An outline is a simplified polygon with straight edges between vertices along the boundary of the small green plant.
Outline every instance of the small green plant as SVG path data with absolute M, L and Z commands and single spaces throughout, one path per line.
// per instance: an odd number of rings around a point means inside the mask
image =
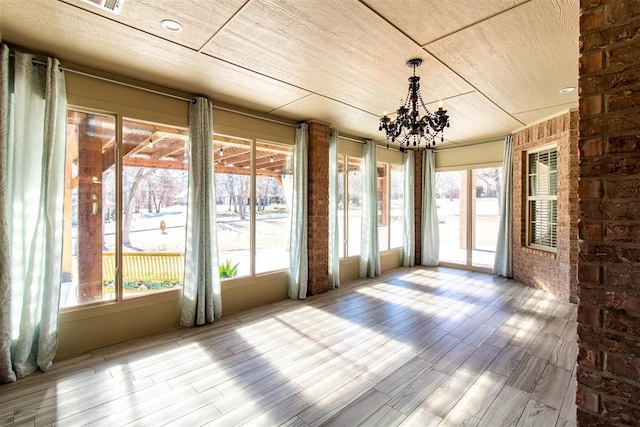
M 237 275 L 237 270 L 239 263 L 236 264 L 232 266 L 230 258 L 229 260 L 228 258 L 225 262 L 219 265 L 219 270 L 220 278 L 222 279 L 229 278 L 233 277 Z

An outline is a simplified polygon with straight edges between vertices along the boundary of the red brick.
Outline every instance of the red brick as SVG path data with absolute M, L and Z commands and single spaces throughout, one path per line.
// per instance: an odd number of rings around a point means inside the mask
M 630 65 L 638 62 L 638 46 L 633 44 L 631 45 L 624 45 L 607 51 L 605 58 L 606 58 L 606 64 L 607 68 L 612 68 Z M 593 63 L 588 64 L 589 67 L 597 67 L 596 59 L 592 59 Z M 599 69 L 592 71 L 586 71 L 591 72 L 598 71 Z
M 640 156 L 619 156 L 615 157 L 612 156 L 593 158 L 585 158 L 580 161 L 580 173 L 586 176 L 617 175 L 630 175 L 640 173 Z
M 578 309 L 578 321 L 582 324 L 584 324 L 599 328 L 602 327 L 602 314 L 600 309 L 596 307 L 582 304 L 579 304 Z M 584 288 L 579 295 L 580 299 L 583 300 L 584 296 L 583 294 Z M 585 297 L 584 301 L 587 302 Z
M 616 24 L 636 18 L 640 15 L 640 3 L 636 0 L 619 0 L 608 5 L 607 6 L 607 16 L 606 23 L 607 25 Z
M 601 138 L 599 136 L 591 138 L 583 139 L 579 140 L 580 157 L 583 158 L 585 157 L 600 156 L 603 154 L 603 143 Z
M 615 263 L 631 265 L 635 263 L 640 263 L 640 248 L 635 245 L 631 246 L 621 246 L 613 244 L 602 244 L 592 243 L 584 241 L 580 241 L 579 244 L 580 251 L 579 258 L 581 261 L 585 261 L 589 263 L 595 263 L 599 262 L 606 263 Z
M 620 134 L 633 132 L 637 132 L 638 123 L 640 123 L 640 113 L 636 111 L 632 111 L 624 114 L 608 115 L 597 115 L 581 118 L 580 125 L 580 131 L 581 137 L 587 137 L 604 134 Z
M 583 409 L 593 413 L 600 413 L 600 399 L 599 395 L 583 388 L 579 387 L 577 390 L 576 402 Z
M 616 180 L 605 180 L 604 183 L 605 195 L 609 198 L 637 198 L 640 194 L 640 179 L 620 179 Z M 625 157 L 623 158 L 617 158 L 610 164 L 618 164 L 621 171 L 627 171 L 629 173 L 619 172 L 626 175 L 634 174 L 636 170 L 640 172 L 640 157 L 635 158 Z M 613 173 L 608 173 L 608 175 L 613 175 Z
M 604 8 L 600 8 L 594 10 L 587 13 L 583 13 L 580 17 L 580 28 L 583 33 L 592 30 L 599 28 L 603 25 L 604 21 Z
M 611 288 L 625 288 L 633 290 L 640 289 L 640 266 L 614 265 L 606 265 L 604 268 L 603 278 L 606 285 Z
M 602 239 L 602 227 L 600 223 L 596 223 L 580 222 L 578 226 L 579 232 L 579 238 L 585 240 L 593 241 L 597 241 Z
M 581 24 L 580 47 L 583 58 L 579 73 L 581 108 L 592 115 L 583 114 L 579 125 L 581 138 L 601 137 L 605 143 L 604 152 L 597 157 L 587 157 L 583 151 L 579 171 L 580 179 L 601 183 L 600 198 L 582 198 L 579 203 L 579 219 L 586 223 L 602 222 L 603 234 L 600 239 L 579 242 L 579 292 L 580 304 L 589 307 L 592 313 L 585 311 L 579 316 L 578 333 L 583 354 L 578 363 L 578 379 L 581 396 L 578 403 L 578 423 L 582 425 L 606 425 L 637 424 L 640 417 L 639 399 L 640 357 L 640 251 L 636 235 L 640 234 L 640 161 L 639 157 L 640 99 L 640 0 L 581 0 Z M 604 95 L 604 111 L 598 113 L 596 108 L 587 109 L 588 97 Z M 604 372 L 594 369 L 595 364 L 585 351 L 601 353 Z M 593 279 L 594 266 L 600 266 L 600 283 L 582 280 Z M 596 393 L 600 398 L 598 414 L 594 414 L 594 397 L 585 393 Z M 586 184 L 579 187 L 584 192 L 596 195 L 596 189 Z M 599 70 L 598 54 L 605 52 L 605 66 Z M 597 323 L 595 312 L 599 311 L 602 324 L 600 328 L 589 323 Z M 604 10 L 604 22 L 597 18 Z
M 602 188 L 601 181 L 597 179 L 581 179 L 578 184 L 578 193 L 581 199 L 593 198 L 596 199 L 602 197 Z
M 609 353 L 616 353 L 623 354 L 636 358 L 640 357 L 640 347 L 637 339 L 629 335 L 595 328 L 578 323 L 579 344 L 589 348 Z
M 577 180 L 578 170 L 578 136 L 577 132 L 578 120 L 577 111 L 559 116 L 514 133 L 514 212 L 513 233 L 514 239 L 513 272 L 514 278 L 529 285 L 542 288 L 561 298 L 577 301 L 577 245 L 575 241 L 578 231 L 578 184 Z M 558 143 L 558 243 L 556 253 L 533 249 L 526 247 L 526 220 L 525 177 L 526 151 L 553 141 Z
M 633 313 L 623 310 L 607 310 L 605 314 L 603 327 L 609 330 L 617 332 L 636 336 L 640 336 L 640 313 Z
M 580 0 L 580 7 L 583 11 L 583 13 L 589 12 L 589 8 L 590 9 L 596 8 L 601 5 L 602 1 L 603 0 Z
M 633 108 L 637 108 L 640 104 L 640 90 L 636 89 L 632 90 L 630 89 L 606 95 L 606 100 L 607 112 L 613 112 L 626 109 Z
M 602 70 L 603 66 L 603 53 L 599 51 L 582 55 L 579 60 L 579 69 L 582 74 L 588 74 L 597 72 Z M 626 52 L 623 51 L 618 53 L 618 56 L 622 55 Z M 614 57 L 614 60 L 621 61 L 623 58 L 615 59 L 619 57 Z
M 640 149 L 640 134 L 636 134 L 634 135 L 628 135 L 614 136 L 609 138 L 607 144 L 607 153 L 612 154 L 629 153 L 636 154 Z
M 599 95 L 593 96 L 586 98 L 581 98 L 579 104 L 579 109 L 581 117 L 602 113 L 602 97 Z
M 640 220 L 640 201 L 634 200 L 625 200 L 605 201 L 601 200 L 581 200 L 579 203 L 581 220 L 626 220 L 635 221 Z
M 328 281 L 328 198 L 328 145 L 330 129 L 327 125 L 311 121 L 308 125 L 309 139 L 308 194 L 308 222 L 309 226 L 308 233 L 309 272 L 308 279 L 308 294 L 313 295 L 324 292 L 330 289 Z
M 601 267 L 596 264 L 592 265 L 582 263 L 578 268 L 578 276 L 579 282 L 584 283 L 599 284 L 601 280 Z
M 577 425 L 581 426 L 598 427 L 611 427 L 611 422 L 605 418 L 601 416 L 587 412 L 580 407 L 577 407 Z
M 590 304 L 590 306 L 579 306 L 579 313 L 580 322 L 594 326 L 598 326 L 589 322 L 598 322 L 602 324 L 596 317 L 600 315 L 601 311 L 594 307 L 600 307 L 609 310 L 626 310 L 636 312 L 640 311 L 640 292 L 628 291 L 617 289 L 589 288 L 581 287 L 579 295 L 581 303 Z M 581 312 L 580 307 L 589 307 L 589 311 L 585 309 Z
M 600 351 L 586 348 L 580 346 L 577 359 L 581 367 L 587 367 L 592 369 L 601 370 L 602 368 L 602 357 Z M 581 382 L 586 385 L 592 388 L 596 388 L 598 381 L 592 381 L 591 383 L 585 382 Z M 582 375 L 582 368 L 578 372 Z
M 629 243 L 640 243 L 640 224 L 606 224 L 605 227 L 605 240 L 608 241 L 624 242 Z
M 581 76 L 579 82 L 580 92 L 580 96 L 588 96 L 608 91 L 610 89 L 622 89 L 631 86 L 637 85 L 640 81 L 640 65 L 635 66 L 631 66 L 615 73 L 601 75 Z
M 617 376 L 622 377 L 636 381 L 640 380 L 640 359 L 630 357 L 616 354 L 609 354 L 607 360 L 606 370 L 611 373 Z
M 578 381 L 583 385 L 593 390 L 594 392 L 613 397 L 622 401 L 636 405 L 639 403 L 640 395 L 640 387 L 636 384 L 597 370 L 585 369 L 578 368 L 577 374 Z
M 619 423 L 615 425 L 638 425 L 638 420 L 640 420 L 640 408 L 632 406 L 616 400 L 608 399 L 605 397 L 602 401 L 603 411 L 610 423 Z

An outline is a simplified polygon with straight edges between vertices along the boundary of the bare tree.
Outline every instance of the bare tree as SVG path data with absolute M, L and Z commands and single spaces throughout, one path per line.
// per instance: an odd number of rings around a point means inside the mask
M 127 245 L 131 244 L 130 237 L 130 231 L 131 223 L 134 207 L 138 195 L 141 182 L 154 172 L 154 169 L 146 170 L 143 168 L 134 168 L 126 167 L 123 171 L 123 187 L 126 189 L 128 186 L 128 192 L 125 190 L 123 195 L 124 207 L 124 221 L 122 229 L 122 244 Z M 131 182 L 130 186 L 127 185 Z

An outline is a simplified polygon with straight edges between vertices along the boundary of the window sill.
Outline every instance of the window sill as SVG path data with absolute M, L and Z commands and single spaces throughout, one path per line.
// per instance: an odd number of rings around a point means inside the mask
M 524 251 L 524 253 L 537 255 L 540 256 L 552 259 L 557 259 L 557 250 L 553 249 L 541 248 L 529 246 L 524 246 L 520 248 Z

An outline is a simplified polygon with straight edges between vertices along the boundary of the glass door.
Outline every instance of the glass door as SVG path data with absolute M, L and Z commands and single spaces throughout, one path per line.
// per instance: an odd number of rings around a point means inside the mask
M 436 200 L 439 224 L 440 246 L 440 261 L 446 264 L 451 264 L 488 269 L 493 267 L 498 229 L 499 219 L 499 198 L 502 175 L 502 167 L 487 168 L 436 172 Z

